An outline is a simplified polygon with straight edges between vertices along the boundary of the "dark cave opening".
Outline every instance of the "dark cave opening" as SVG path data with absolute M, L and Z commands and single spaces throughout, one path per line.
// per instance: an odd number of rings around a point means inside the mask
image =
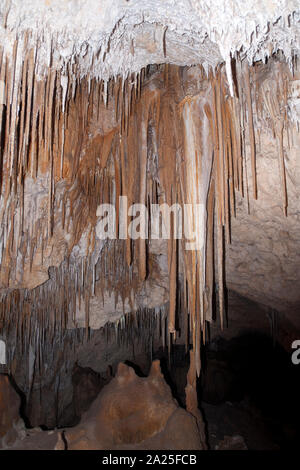
M 300 379 L 299 372 L 291 360 L 291 355 L 268 335 L 257 331 L 250 331 L 228 340 L 219 336 L 205 346 L 202 352 L 202 369 L 201 376 L 198 382 L 198 395 L 199 403 L 205 419 L 208 442 L 212 449 L 225 435 L 242 434 L 248 449 L 257 450 L 268 448 L 273 449 L 295 449 L 299 440 L 299 422 L 300 418 L 299 401 Z M 189 365 L 189 358 L 184 346 L 178 346 L 173 348 L 171 360 L 164 354 L 157 354 L 161 361 L 163 373 L 166 381 L 171 388 L 174 396 L 181 406 L 185 406 L 185 396 L 186 376 Z
M 232 432 L 232 428 L 234 416 L 228 409 L 236 407 L 240 412 L 240 418 L 236 412 L 236 425 L 238 430 L 238 421 L 243 420 L 241 410 L 254 421 L 249 427 L 249 435 L 244 437 L 249 448 L 258 444 L 256 434 L 260 434 L 269 440 L 269 447 L 274 448 L 295 448 L 299 439 L 299 399 L 300 379 L 298 370 L 292 363 L 290 354 L 268 336 L 259 332 L 252 331 L 227 341 L 220 337 L 204 348 L 204 364 L 200 390 L 201 400 L 211 423 L 214 406 L 217 410 L 215 418 L 219 417 L 219 412 L 223 412 L 224 417 L 232 415 L 228 423 L 228 433 Z

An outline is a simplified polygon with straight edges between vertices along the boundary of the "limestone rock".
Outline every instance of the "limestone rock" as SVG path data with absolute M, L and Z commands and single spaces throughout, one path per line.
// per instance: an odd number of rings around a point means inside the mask
M 278 167 L 278 152 L 276 142 L 266 131 L 262 131 L 260 137 L 260 149 L 257 154 L 258 194 L 258 200 L 253 200 L 251 193 L 252 182 L 251 173 L 248 168 L 249 186 L 249 199 L 250 213 L 248 213 L 247 194 L 244 199 L 238 195 L 236 203 L 236 218 L 232 217 L 231 244 L 226 244 L 226 283 L 228 288 L 258 303 L 272 307 L 285 314 L 288 320 L 299 330 L 300 280 L 299 276 L 300 264 L 299 210 L 300 190 L 299 184 L 300 166 L 298 155 L 298 151 L 300 143 L 300 135 L 293 130 L 290 135 L 290 143 L 285 139 L 288 200 L 288 217 L 284 216 L 281 206 L 280 177 Z
M 89 410 L 84 416 L 80 424 L 71 430 L 67 430 L 64 435 L 69 450 L 84 449 L 200 449 L 201 445 L 197 425 L 195 419 L 183 409 L 179 407 L 161 373 L 159 361 L 154 361 L 148 378 L 138 377 L 133 368 L 123 363 L 119 364 L 116 376 L 102 391 Z M 59 439 L 56 448 L 62 449 L 62 439 Z

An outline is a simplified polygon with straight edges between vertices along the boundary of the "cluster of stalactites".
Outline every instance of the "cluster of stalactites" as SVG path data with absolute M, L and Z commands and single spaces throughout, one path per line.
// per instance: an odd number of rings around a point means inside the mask
M 184 301 L 180 307 L 189 324 L 187 342 L 193 344 L 196 371 L 200 373 L 200 346 L 205 337 L 205 325 L 212 317 L 214 284 L 218 284 L 219 305 L 222 325 L 224 321 L 224 235 L 230 242 L 230 218 L 235 215 L 235 190 L 248 194 L 245 149 L 246 138 L 250 141 L 253 197 L 257 198 L 255 119 L 261 109 L 271 119 L 279 144 L 280 169 L 284 214 L 288 213 L 283 145 L 283 132 L 287 125 L 287 96 L 288 74 L 280 63 L 276 89 L 260 88 L 255 78 L 255 68 L 249 68 L 248 63 L 237 63 L 234 78 L 234 96 L 230 95 L 224 67 L 206 74 L 202 67 L 196 68 L 201 86 L 193 95 L 185 93 L 184 75 L 181 68 L 169 65 L 144 69 L 138 74 L 105 82 L 88 78 L 75 80 L 73 71 L 63 77 L 50 64 L 48 73 L 44 80 L 39 80 L 35 72 L 35 52 L 31 49 L 21 57 L 16 40 L 11 62 L 2 54 L 0 58 L 0 78 L 4 86 L 5 103 L 0 111 L 1 153 L 1 255 L 2 265 L 14 264 L 14 250 L 20 251 L 24 243 L 24 185 L 28 177 L 36 179 L 42 174 L 48 174 L 48 206 L 47 222 L 40 238 L 46 243 L 53 234 L 56 204 L 55 189 L 61 180 L 68 179 L 68 198 L 74 203 L 78 200 L 89 216 L 84 220 L 80 209 L 68 212 L 76 231 L 75 243 L 83 232 L 82 220 L 96 222 L 96 207 L 101 202 L 114 203 L 119 221 L 119 195 L 128 196 L 128 206 L 135 202 L 144 203 L 205 203 L 204 247 L 198 251 L 186 252 L 180 242 L 171 237 L 168 241 L 169 290 L 169 345 L 177 330 L 179 257 L 183 258 L 184 272 Z M 125 242 L 122 264 L 136 267 L 140 283 L 145 280 L 149 272 L 148 240 L 141 239 L 134 242 L 128 238 Z M 114 107 L 116 126 L 108 133 L 100 136 L 97 148 L 83 152 L 83 144 L 88 142 L 87 130 L 90 122 L 101 122 L 102 114 L 110 105 Z M 54 295 L 52 303 L 44 306 L 36 299 L 34 308 L 46 309 L 46 314 L 61 308 L 62 302 L 68 315 L 76 315 L 76 301 L 70 299 L 62 276 L 55 288 L 60 290 L 60 302 Z M 77 132 L 82 137 L 75 152 L 65 162 L 65 149 L 71 109 L 78 109 Z M 86 262 L 90 269 L 83 290 L 93 295 L 95 291 L 95 263 Z M 23 294 L 7 293 L 6 302 L 7 319 L 15 294 L 26 303 Z M 91 248 L 87 255 L 95 250 L 94 226 L 87 240 Z M 118 286 L 123 300 L 128 294 L 128 283 L 124 282 L 124 287 Z M 85 294 L 87 330 L 89 294 Z M 17 231 L 15 222 L 17 211 L 21 219 Z M 63 316 L 59 327 L 64 329 L 66 322 Z M 50 281 L 42 288 L 50 291 Z M 191 224 L 198 226 L 192 216 Z M 28 248 L 33 239 L 28 237 Z M 187 119 L 194 131 L 188 128 Z M 112 279 L 110 289 L 115 287 Z
M 120 349 L 128 350 L 133 344 L 141 346 L 151 359 L 155 344 L 166 345 L 167 329 L 167 305 L 151 309 L 144 308 L 133 313 L 122 315 L 119 320 L 113 323 L 107 322 L 100 332 L 83 328 L 68 328 L 69 318 L 67 305 L 69 301 L 72 308 L 76 302 L 76 293 L 74 287 L 77 283 L 82 284 L 77 278 L 78 271 L 83 277 L 83 283 L 87 274 L 87 266 L 83 266 L 83 273 L 64 262 L 61 267 L 53 270 L 49 284 L 32 290 L 15 290 L 9 293 L 1 293 L 0 300 L 0 325 L 1 337 L 5 337 L 7 348 L 6 362 L 8 374 L 16 375 L 21 368 L 24 379 L 23 390 L 29 400 L 33 385 L 44 380 L 47 375 L 49 366 L 56 367 L 56 362 L 64 358 L 62 362 L 68 364 L 71 352 L 75 357 L 79 347 L 87 343 L 93 343 L 100 335 L 103 344 L 109 347 L 117 344 Z
M 146 74 L 146 69 L 126 77 L 108 81 L 76 77 L 76 64 L 71 65 L 63 73 L 50 65 L 42 77 L 38 74 L 35 49 L 26 47 L 26 35 L 21 41 L 15 40 L 11 55 L 6 55 L 4 48 L 0 50 L 0 194 L 1 201 L 0 218 L 0 235 L 1 286 L 8 287 L 16 286 L 16 272 L 22 270 L 26 261 L 32 266 L 34 255 L 39 249 L 43 254 L 53 234 L 53 228 L 56 224 L 55 215 L 62 205 L 62 227 L 77 230 L 78 224 L 74 228 L 66 218 L 76 219 L 73 212 L 78 194 L 85 184 L 84 192 L 90 193 L 90 182 L 92 178 L 83 171 L 79 182 L 78 176 L 82 146 L 88 123 L 91 118 L 101 120 L 101 107 L 107 107 L 109 97 L 113 96 L 117 119 L 121 130 L 125 130 L 133 101 L 140 96 L 142 80 Z M 46 178 L 48 197 L 47 207 L 33 207 L 29 215 L 25 198 L 34 182 Z M 73 143 L 68 131 L 74 125 L 80 138 L 71 160 L 65 161 L 65 149 L 69 153 Z M 56 196 L 56 184 L 67 179 L 65 194 Z M 94 180 L 100 180 L 99 169 L 94 161 Z M 77 111 L 76 121 L 69 122 L 71 108 Z M 103 148 L 103 161 L 107 160 L 110 148 Z M 74 235 L 74 244 L 79 241 L 80 233 Z M 106 147 L 109 139 L 104 143 Z

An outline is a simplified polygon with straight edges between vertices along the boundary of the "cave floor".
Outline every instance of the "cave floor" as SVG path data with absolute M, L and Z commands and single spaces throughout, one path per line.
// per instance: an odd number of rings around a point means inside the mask
M 18 439 L 12 447 L 9 447 L 9 450 L 53 450 L 57 442 L 58 436 L 58 432 L 53 430 L 49 431 L 45 431 L 40 428 L 35 428 L 31 429 L 25 429 L 26 435 L 22 439 Z
M 261 415 L 259 411 L 249 403 L 247 399 L 237 403 L 226 402 L 219 405 L 213 405 L 206 403 L 202 403 L 202 409 L 207 425 L 207 433 L 209 448 L 212 450 L 218 449 L 239 450 L 279 450 L 280 446 L 276 441 L 276 435 L 272 434 L 269 429 L 268 424 Z M 26 435 L 17 441 L 10 449 L 15 450 L 53 450 L 58 440 L 58 430 L 45 431 L 40 428 L 25 429 Z

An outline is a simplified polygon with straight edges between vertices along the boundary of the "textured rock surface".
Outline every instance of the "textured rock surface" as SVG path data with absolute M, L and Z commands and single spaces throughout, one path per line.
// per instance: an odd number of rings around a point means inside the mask
M 8 2 L 2 2 L 0 9 L 2 24 L 0 31 L 0 41 L 6 44 L 6 49 L 11 52 L 13 47 L 10 43 L 16 33 L 20 35 L 29 30 L 33 36 L 28 41 L 37 44 L 37 58 L 38 68 L 41 73 L 45 65 L 50 62 L 53 47 L 53 63 L 63 65 L 63 72 L 68 63 L 73 63 L 76 56 L 82 74 L 88 73 L 105 78 L 114 75 L 137 71 L 149 63 L 169 62 L 184 65 L 199 63 L 206 65 L 215 65 L 225 59 L 229 65 L 230 55 L 239 52 L 246 53 L 251 61 L 262 59 L 279 49 L 283 50 L 288 58 L 299 51 L 299 2 L 295 0 L 270 0 L 262 2 L 258 0 L 249 0 L 243 3 L 232 0 L 205 1 L 193 0 L 153 0 L 149 1 L 127 0 L 89 0 L 83 4 L 74 0 L 62 2 L 58 0 L 31 0 L 25 3 L 21 0 L 12 0 Z M 45 39 L 42 45 L 38 42 L 41 36 Z M 92 61 L 94 55 L 98 60 Z
M 247 197 L 243 198 L 237 196 L 237 211 L 236 218 L 232 218 L 232 242 L 226 246 L 226 281 L 229 288 L 259 303 L 273 308 L 284 313 L 291 322 L 300 330 L 300 229 L 300 162 L 299 158 L 300 134 L 294 130 L 290 136 L 290 150 L 286 139 L 285 143 L 288 201 L 288 217 L 284 216 L 281 206 L 280 180 L 278 166 L 278 148 L 273 136 L 262 131 L 260 137 L 260 146 L 257 154 L 258 184 L 258 199 L 254 201 L 249 190 L 249 214 Z M 252 188 L 251 173 L 248 169 L 249 186 Z
M 88 412 L 84 415 L 80 424 L 71 430 L 67 430 L 64 434 L 68 449 L 131 449 L 201 449 L 201 445 L 198 430 L 195 419 L 183 409 L 179 408 L 177 403 L 173 398 L 170 390 L 161 373 L 159 361 L 154 361 L 148 378 L 142 378 L 137 376 L 134 369 L 124 364 L 119 365 L 116 377 L 102 390 L 99 396 L 94 402 Z M 57 445 L 58 450 L 64 446 L 61 439 Z
M 108 322 L 112 322 L 117 321 L 126 314 L 143 309 L 153 309 L 162 307 L 168 303 L 169 299 L 169 286 L 167 256 L 167 244 L 166 240 L 152 240 L 149 248 L 149 252 L 153 259 L 152 267 L 146 280 L 140 284 L 136 293 L 132 291 L 132 295 L 130 299 L 127 298 L 123 300 L 117 292 L 113 291 L 104 291 L 103 296 L 95 296 L 90 299 L 89 312 L 89 324 L 92 329 L 98 329 L 104 326 Z M 85 328 L 86 314 L 85 307 L 82 303 L 81 309 L 77 304 L 76 317 L 75 321 L 69 321 L 69 328 Z
M 0 374 L 0 448 L 5 448 L 12 445 L 21 434 L 24 433 L 24 426 L 19 413 L 21 402 L 19 396 L 12 386 L 7 375 Z

